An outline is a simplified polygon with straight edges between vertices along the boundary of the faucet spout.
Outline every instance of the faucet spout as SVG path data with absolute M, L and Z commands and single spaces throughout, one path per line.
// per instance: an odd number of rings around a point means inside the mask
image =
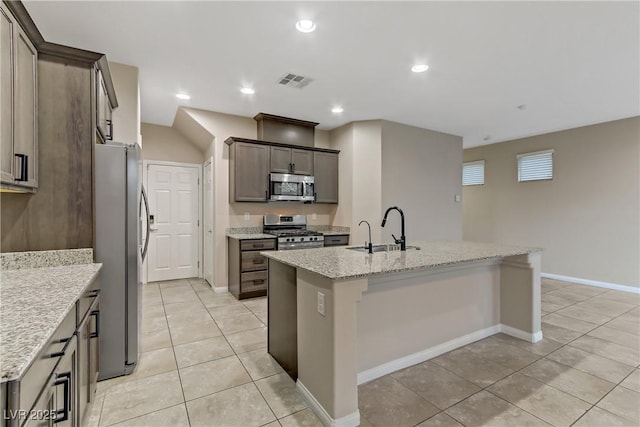
M 365 248 L 368 248 L 368 253 L 371 254 L 373 253 L 372 239 L 371 234 L 371 226 L 369 222 L 365 220 L 362 220 L 358 225 L 359 227 L 362 223 L 366 223 L 368 227 L 369 239 L 368 246 L 366 242 L 365 243 Z
M 386 225 L 387 217 L 390 211 L 394 210 L 398 211 L 401 217 L 401 236 L 399 240 L 393 236 L 396 244 L 400 244 L 401 251 L 406 251 L 406 247 L 405 224 L 405 219 L 404 214 L 402 210 L 396 206 L 388 208 L 385 213 L 381 225 L 383 227 Z

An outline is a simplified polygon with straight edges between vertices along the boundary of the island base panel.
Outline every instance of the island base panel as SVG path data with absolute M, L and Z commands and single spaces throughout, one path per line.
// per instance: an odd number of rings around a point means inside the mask
M 269 265 L 268 296 L 268 352 L 281 366 L 294 381 L 298 378 L 297 301 L 296 268 L 270 260 Z

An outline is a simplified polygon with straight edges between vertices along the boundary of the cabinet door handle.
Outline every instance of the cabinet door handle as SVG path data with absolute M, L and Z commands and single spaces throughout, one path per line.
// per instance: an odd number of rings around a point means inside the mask
M 113 124 L 112 120 L 108 119 L 106 119 L 106 123 L 108 128 L 108 133 L 105 138 L 105 139 L 109 140 L 113 140 Z
M 14 157 L 17 157 L 20 162 L 20 167 L 16 167 L 17 171 L 20 171 L 19 175 L 15 178 L 16 181 L 20 181 L 23 182 L 28 181 L 28 155 L 24 154 L 20 154 L 16 153 Z
M 268 198 L 268 190 L 265 190 L 265 200 L 268 200 L 269 196 Z
M 98 338 L 100 334 L 100 312 L 99 310 L 95 310 L 90 313 L 90 316 L 94 316 L 96 320 L 96 327 L 95 332 L 93 332 L 89 334 L 89 338 Z
M 70 397 L 71 391 L 70 383 L 71 381 L 71 372 L 66 372 L 61 374 L 57 374 L 56 379 L 53 386 L 63 385 L 63 391 L 64 395 L 63 404 L 63 409 L 56 409 L 56 415 L 54 423 L 65 421 L 69 419 L 71 396 Z

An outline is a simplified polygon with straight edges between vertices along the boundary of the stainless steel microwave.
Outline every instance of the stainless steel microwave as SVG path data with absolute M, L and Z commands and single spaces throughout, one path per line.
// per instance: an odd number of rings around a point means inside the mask
M 269 188 L 271 201 L 303 201 L 310 202 L 315 200 L 314 185 L 314 177 L 301 175 L 288 174 L 270 173 L 270 183 Z

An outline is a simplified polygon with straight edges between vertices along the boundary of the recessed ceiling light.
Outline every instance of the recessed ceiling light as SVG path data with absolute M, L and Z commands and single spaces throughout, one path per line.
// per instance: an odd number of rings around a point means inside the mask
M 315 31 L 316 27 L 316 25 L 313 21 L 309 20 L 301 20 L 297 22 L 295 26 L 298 31 L 305 33 L 309 33 Z
M 517 109 L 521 110 L 525 110 L 527 106 L 525 105 L 527 104 L 520 104 L 522 105 L 518 105 L 517 108 Z
M 191 98 L 190 95 L 183 93 L 177 93 L 176 96 L 178 99 L 185 100 L 189 100 Z
M 419 73 L 424 72 L 428 70 L 429 66 L 425 64 L 417 64 L 413 66 L 412 65 L 411 71 L 415 73 Z
M 240 90 L 243 94 L 250 95 L 255 93 L 255 90 L 251 88 L 247 87 L 244 87 Z
M 333 107 L 331 111 L 333 112 L 331 113 L 335 113 L 338 114 L 343 112 L 345 110 L 341 107 L 338 106 L 334 107 Z
M 491 135 L 486 135 L 483 139 L 483 141 L 489 141 L 491 139 Z

